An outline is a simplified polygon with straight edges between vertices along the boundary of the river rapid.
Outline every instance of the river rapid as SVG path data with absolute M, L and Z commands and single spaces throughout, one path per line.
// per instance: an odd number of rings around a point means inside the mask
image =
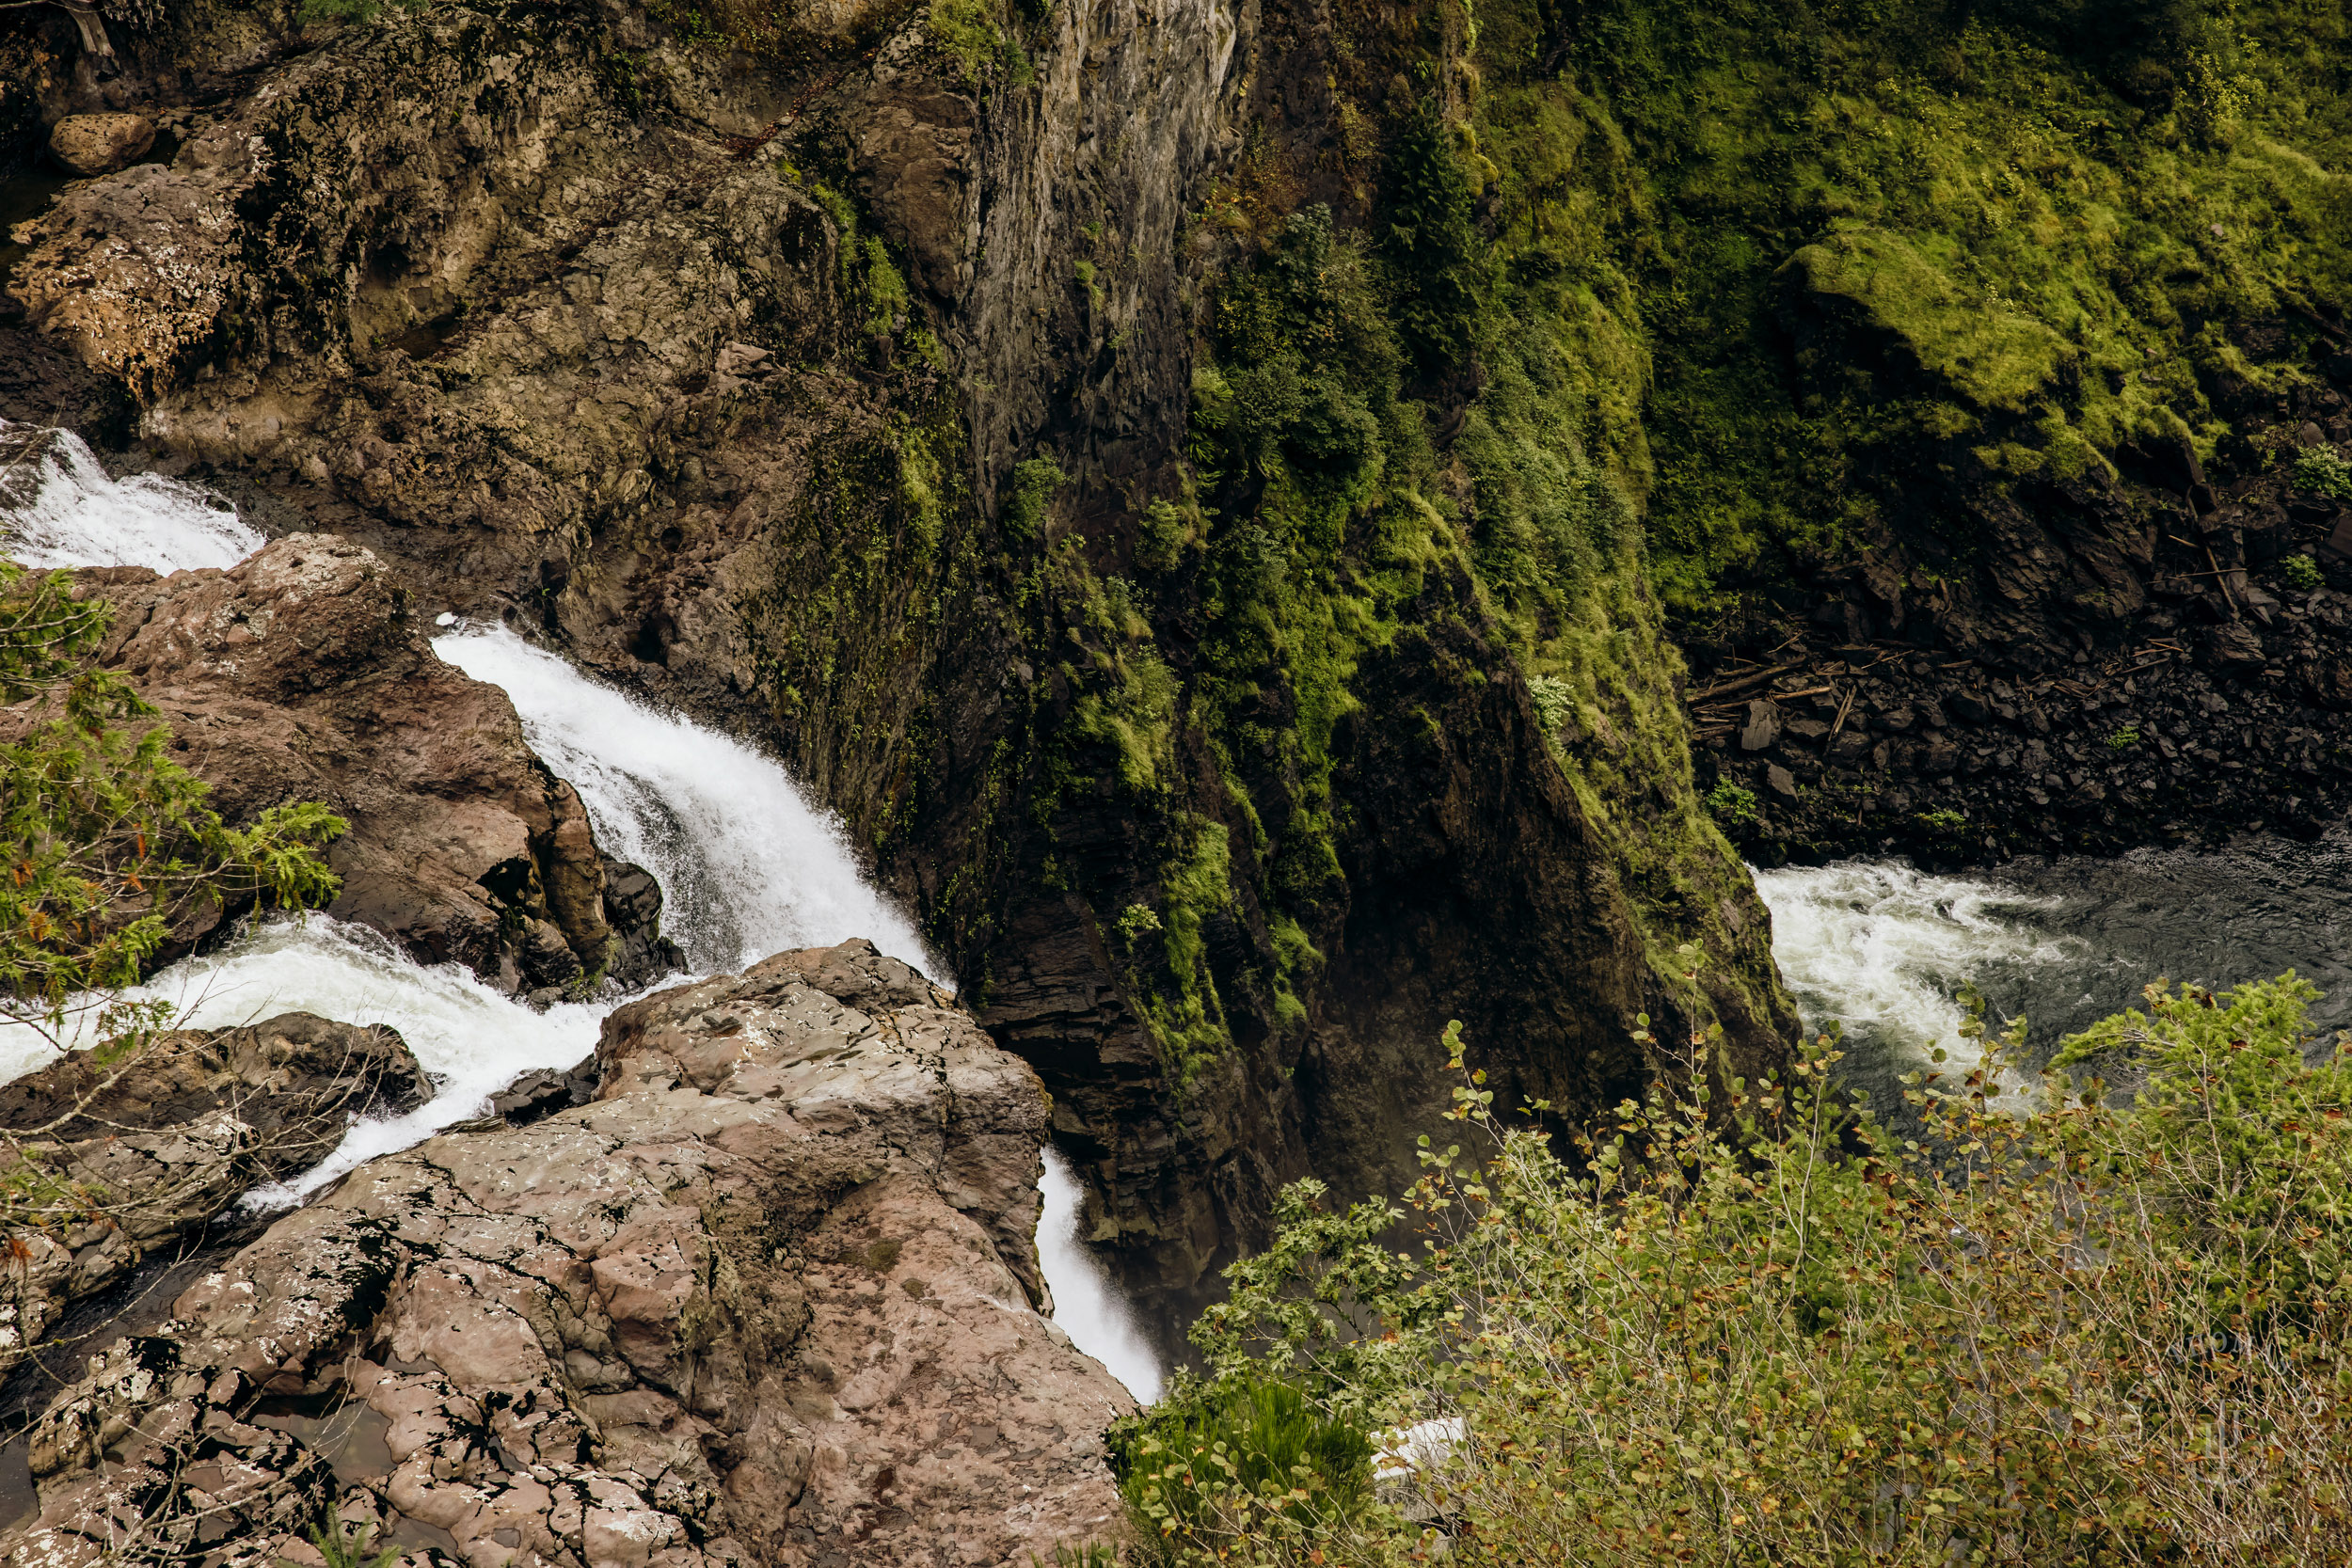
M 1957 987 L 1973 980 L 1998 1019 L 2025 1016 L 2043 1053 L 2064 1034 L 2127 1006 L 2156 977 L 2218 986 L 2295 969 L 2329 992 L 2313 1015 L 2323 1028 L 2352 1025 L 2352 836 L 2340 832 L 2312 844 L 2253 837 L 2220 850 L 2145 850 L 2115 860 L 2057 859 L 1962 875 L 1928 873 L 1894 860 L 1756 872 L 1774 924 L 1774 953 L 1810 1026 L 1843 1021 L 1850 1076 L 1886 1108 L 1898 1103 L 1899 1079 L 1940 1045 L 1959 1052 Z M 502 626 L 449 623 L 433 642 L 440 657 L 508 692 L 538 753 L 580 792 L 603 848 L 651 871 L 665 895 L 664 927 L 699 975 L 734 971 L 777 951 L 860 937 L 946 981 L 907 916 L 864 878 L 837 821 L 803 796 L 778 763 L 739 741 L 598 683 Z M 316 917 L 268 923 L 155 975 L 147 990 L 180 1005 L 194 1026 L 223 1026 L 294 1009 L 398 1028 L 437 1085 L 432 1101 L 405 1117 L 358 1123 L 333 1158 L 294 1183 L 248 1195 L 249 1208 L 292 1205 L 362 1162 L 484 1111 L 489 1097 L 528 1070 L 571 1067 L 591 1053 L 613 999 L 533 1011 L 453 966 L 421 967 L 372 931 Z M 164 570 L 230 565 L 264 541 L 227 502 L 193 485 L 144 476 L 116 481 L 72 436 L 0 424 L 0 550 L 29 565 L 142 564 Z M 1163 1369 L 1084 1239 L 1081 1186 L 1058 1152 L 1047 1151 L 1039 1246 L 1061 1327 L 1146 1401 L 1157 1395 Z M 32 1041 L 0 1031 L 0 1082 L 41 1065 Z
M 645 867 L 663 890 L 662 930 L 683 949 L 692 976 L 736 972 L 776 952 L 865 937 L 944 984 L 954 984 L 902 911 L 864 878 L 838 820 L 804 797 L 779 764 L 739 740 L 600 684 L 504 627 L 445 621 L 434 651 L 469 675 L 506 690 L 534 751 L 579 792 L 603 850 Z M 373 929 L 316 916 L 262 921 L 228 942 L 159 972 L 141 991 L 174 1004 L 187 1027 L 234 1026 L 293 1010 L 397 1028 L 436 1085 L 430 1101 L 404 1117 L 357 1121 L 334 1156 L 295 1180 L 247 1194 L 245 1207 L 264 1212 L 297 1203 L 368 1159 L 405 1148 L 486 1109 L 490 1097 L 529 1071 L 573 1067 L 594 1052 L 603 1020 L 626 996 L 533 1010 L 454 965 L 421 966 Z M 27 566 L 145 565 L 160 571 L 231 566 L 266 542 L 227 501 L 194 485 L 147 475 L 116 480 L 74 436 L 0 421 L 0 552 Z M 1161 1370 L 1099 1261 L 1080 1240 L 1081 1187 L 1058 1154 L 1048 1154 L 1039 1246 L 1059 1326 L 1144 1400 L 1157 1396 Z M 0 1027 L 0 1083 L 41 1067 L 51 1053 L 26 1030 Z

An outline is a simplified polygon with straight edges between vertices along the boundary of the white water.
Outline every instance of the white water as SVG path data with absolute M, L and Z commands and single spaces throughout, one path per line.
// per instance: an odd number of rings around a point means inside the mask
M 1954 996 L 1963 982 L 1985 979 L 1992 971 L 2012 973 L 2080 962 L 2089 947 L 2078 938 L 2053 935 L 2037 923 L 2058 910 L 2061 900 L 2015 891 L 1982 879 L 1925 873 L 1899 862 L 1847 862 L 1830 865 L 1754 872 L 1757 889 L 1772 916 L 1775 957 L 1809 1028 L 1837 1021 L 1897 1057 L 1903 1071 L 1941 1046 L 1963 1072 L 1980 1053 L 1958 1033 L 1965 1014 Z
M 1164 1378 L 1159 1360 L 1138 1328 L 1131 1307 L 1119 1296 L 1101 1261 L 1085 1245 L 1079 1236 L 1084 1194 L 1063 1155 L 1048 1146 L 1040 1185 L 1043 1205 L 1037 1234 L 1040 1260 L 1055 1303 L 1053 1318 L 1082 1352 L 1101 1362 L 1139 1402 L 1149 1404 L 1158 1400 Z
M 881 949 L 947 983 L 909 922 L 863 878 L 837 821 L 811 806 L 776 763 L 740 742 L 591 682 L 566 662 L 502 627 L 466 627 L 435 639 L 436 653 L 474 678 L 502 687 L 516 705 L 533 750 L 580 794 L 602 849 L 652 871 L 664 894 L 663 929 L 686 950 L 691 968 L 703 973 L 733 972 L 780 951 L 867 936 Z
M 315 916 L 269 923 L 218 954 L 183 960 L 156 975 L 140 993 L 176 1004 L 184 1027 L 237 1027 L 297 1009 L 331 1019 L 392 1026 L 437 1085 L 431 1100 L 404 1117 L 358 1122 L 333 1156 L 294 1181 L 247 1196 L 248 1206 L 274 1207 L 310 1194 L 373 1156 L 407 1148 L 455 1121 L 483 1113 L 489 1098 L 532 1069 L 572 1067 L 594 1052 L 608 1005 L 559 1004 L 541 1013 L 521 1006 L 457 965 L 420 966 L 373 929 Z
M 0 553 L 34 570 L 89 565 L 144 565 L 165 574 L 185 569 L 232 566 L 267 542 L 229 503 L 187 483 L 150 474 L 112 481 L 86 444 L 67 431 L 42 431 L 0 420 Z
M 601 687 L 504 628 L 463 628 L 436 639 L 436 652 L 474 678 L 501 686 L 515 703 L 533 749 L 580 792 L 603 849 L 650 870 L 664 890 L 663 927 L 701 974 L 733 971 L 779 951 L 861 937 L 946 982 L 911 924 L 862 879 L 838 823 L 811 806 L 774 762 L 732 739 Z M 593 1051 L 611 1001 L 532 1011 L 455 966 L 421 967 L 372 929 L 317 917 L 268 923 L 211 955 L 171 965 L 135 995 L 172 1001 L 186 1027 L 248 1024 L 291 1010 L 396 1028 L 437 1085 L 430 1101 L 402 1117 L 358 1121 L 333 1156 L 294 1181 L 248 1194 L 247 1206 L 267 1209 L 299 1201 L 373 1156 L 395 1151 L 485 1109 L 490 1097 L 527 1071 L 572 1066 Z M 202 490 L 158 478 L 112 483 L 79 440 L 61 432 L 0 483 L 0 545 L 18 561 L 37 567 L 138 563 L 163 570 L 231 565 L 265 541 Z M 1080 1189 L 1059 1154 L 1047 1150 L 1039 1250 L 1061 1326 L 1142 1401 L 1157 1398 L 1162 1370 L 1100 1263 L 1079 1241 Z M 0 1082 L 42 1066 L 55 1053 L 29 1029 L 0 1025 Z

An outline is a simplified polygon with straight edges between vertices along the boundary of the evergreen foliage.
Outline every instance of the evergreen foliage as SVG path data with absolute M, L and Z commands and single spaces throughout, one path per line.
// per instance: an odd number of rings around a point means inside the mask
M 0 560 L 0 701 L 40 704 L 49 718 L 34 720 L 0 750 L 6 781 L 0 840 L 8 874 L 0 883 L 0 1015 L 61 1042 L 89 1014 L 98 1037 L 138 1037 L 161 1024 L 167 1010 L 125 1005 L 115 994 L 136 982 L 180 922 L 200 906 L 247 902 L 294 909 L 324 903 L 339 885 L 320 850 L 346 826 L 314 802 L 274 806 L 245 829 L 230 829 L 205 802 L 205 785 L 167 755 L 169 732 L 119 675 L 86 662 L 103 641 L 112 609 L 103 598 L 75 599 L 70 573 L 28 574 Z

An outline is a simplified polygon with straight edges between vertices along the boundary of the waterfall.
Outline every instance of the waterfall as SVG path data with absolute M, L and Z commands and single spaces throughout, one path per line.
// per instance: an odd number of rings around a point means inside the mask
M 313 915 L 272 920 L 215 953 L 185 959 L 159 973 L 136 994 L 173 1003 L 183 1027 L 215 1028 L 254 1023 L 291 1010 L 397 1030 L 436 1085 L 430 1101 L 403 1117 L 359 1120 L 329 1159 L 290 1183 L 261 1189 L 246 1199 L 248 1208 L 280 1208 L 320 1189 L 370 1158 L 409 1147 L 455 1121 L 480 1114 L 491 1097 L 532 1069 L 570 1067 L 593 1053 L 610 1004 L 559 1004 L 540 1013 L 520 1005 L 457 965 L 421 966 L 373 928 Z
M 1103 1364 L 1140 1402 L 1156 1402 L 1164 1381 L 1159 1359 L 1137 1326 L 1132 1307 L 1119 1295 L 1100 1259 L 1088 1250 L 1079 1235 L 1083 1206 L 1083 1191 L 1063 1154 L 1049 1146 L 1043 1152 L 1043 1170 L 1040 1183 L 1043 1205 L 1037 1234 L 1040 1261 L 1055 1301 L 1053 1318 L 1080 1350 Z
M 230 504 L 192 485 L 151 474 L 111 480 L 88 447 L 72 433 L 0 421 L 0 553 L 34 570 L 78 566 L 144 565 L 165 574 L 197 567 L 231 567 L 266 542 Z
M 744 744 L 590 681 L 568 663 L 502 627 L 462 627 L 434 640 L 435 652 L 470 676 L 502 688 L 514 702 L 533 750 L 579 792 L 603 850 L 646 867 L 662 886 L 665 932 L 684 949 L 692 969 L 707 974 L 737 971 L 777 952 L 866 936 L 882 950 L 946 982 L 911 924 L 863 878 L 838 823 L 809 804 L 775 762 Z
M 665 929 L 699 974 L 731 973 L 779 951 L 866 936 L 883 950 L 950 984 L 909 920 L 864 879 L 839 824 L 809 803 L 777 763 L 739 741 L 600 685 L 502 626 L 453 626 L 433 641 L 437 654 L 469 675 L 506 690 L 538 755 L 579 792 L 603 850 L 646 867 L 663 888 Z M 373 929 L 315 915 L 265 922 L 215 952 L 168 966 L 135 994 L 174 1003 L 184 1027 L 238 1026 L 294 1010 L 397 1028 L 436 1085 L 430 1101 L 403 1117 L 358 1121 L 331 1157 L 295 1180 L 247 1195 L 248 1209 L 293 1205 L 374 1156 L 396 1151 L 485 1110 L 491 1096 L 532 1069 L 569 1068 L 592 1053 L 614 998 L 534 1011 L 454 965 L 421 966 Z M 86 446 L 70 434 L 0 424 L 0 551 L 35 567 L 142 563 L 162 571 L 233 564 L 266 542 L 224 502 L 195 486 L 150 476 L 111 482 Z M 1039 1249 L 1062 1328 L 1142 1400 L 1157 1397 L 1160 1367 L 1102 1267 L 1078 1240 L 1079 1186 L 1057 1153 L 1047 1149 Z M 30 1029 L 0 1024 L 0 1083 L 37 1069 L 53 1054 Z

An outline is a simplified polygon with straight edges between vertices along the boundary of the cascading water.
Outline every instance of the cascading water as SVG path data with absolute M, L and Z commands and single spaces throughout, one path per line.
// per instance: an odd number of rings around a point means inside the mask
M 862 878 L 838 824 L 810 805 L 775 763 L 738 741 L 602 687 L 502 627 L 458 627 L 435 640 L 436 652 L 471 676 L 505 689 L 537 753 L 579 792 L 604 850 L 646 867 L 664 891 L 664 928 L 700 974 L 730 972 L 779 951 L 861 937 L 945 981 L 910 922 Z M 404 1117 L 358 1123 L 332 1157 L 293 1182 L 249 1194 L 247 1205 L 263 1209 L 295 1202 L 371 1158 L 406 1147 L 483 1109 L 490 1096 L 527 1071 L 573 1066 L 592 1052 L 612 1000 L 533 1011 L 454 966 L 421 967 L 373 930 L 315 916 L 269 922 L 219 950 L 162 971 L 138 994 L 173 1002 L 188 1027 L 233 1026 L 293 1010 L 397 1028 L 437 1085 L 431 1101 Z M 193 486 L 151 477 L 114 482 L 71 434 L 0 425 L 0 552 L 34 567 L 141 563 L 161 570 L 232 565 L 266 541 L 220 501 Z M 1059 1155 L 1048 1150 L 1039 1245 L 1058 1323 L 1143 1400 L 1157 1397 L 1161 1370 L 1104 1273 L 1079 1240 L 1079 1188 Z M 0 1028 L 0 1082 L 38 1068 L 51 1053 L 28 1030 Z
M 76 566 L 144 565 L 165 574 L 185 569 L 232 566 L 266 542 L 231 507 L 194 486 L 152 474 L 112 480 L 87 446 L 72 433 L 0 421 L 0 553 L 34 570 Z
M 533 750 L 579 792 L 605 851 L 643 865 L 658 879 L 664 895 L 663 927 L 699 973 L 733 972 L 780 951 L 865 935 L 882 950 L 943 979 L 912 926 L 862 876 L 837 823 L 810 805 L 774 762 L 741 743 L 589 681 L 569 664 L 501 627 L 461 628 L 435 639 L 435 652 L 476 679 L 500 686 L 514 702 Z
M 1118 1293 L 1101 1261 L 1086 1248 L 1080 1235 L 1084 1193 L 1062 1153 L 1048 1147 L 1040 1185 L 1043 1203 L 1037 1237 L 1041 1263 L 1055 1300 L 1054 1318 L 1081 1351 L 1100 1361 L 1141 1403 L 1156 1402 L 1164 1382 L 1161 1363 L 1138 1326 L 1131 1307 Z
M 1756 872 L 1756 886 L 1773 917 L 1775 957 L 1810 1026 L 1836 1020 L 1847 1025 L 1850 1073 L 1885 1107 L 1895 1103 L 1895 1081 L 1941 1045 L 1963 1069 L 1976 1056 L 1956 1035 L 1963 1014 L 1953 993 L 1966 981 L 1985 995 L 1992 1022 L 2021 1016 L 2029 1022 L 2028 1051 L 2039 1056 L 2093 1022 L 2138 1003 L 2141 987 L 2160 978 L 2217 988 L 2294 969 L 2327 992 L 2311 1016 L 2321 1031 L 2352 1025 L 2352 837 L 2340 831 L 2312 843 L 2255 835 L 2218 849 L 2144 849 L 2113 859 L 2018 860 L 1995 871 L 1959 876 L 1922 872 L 1899 862 L 1861 862 Z

